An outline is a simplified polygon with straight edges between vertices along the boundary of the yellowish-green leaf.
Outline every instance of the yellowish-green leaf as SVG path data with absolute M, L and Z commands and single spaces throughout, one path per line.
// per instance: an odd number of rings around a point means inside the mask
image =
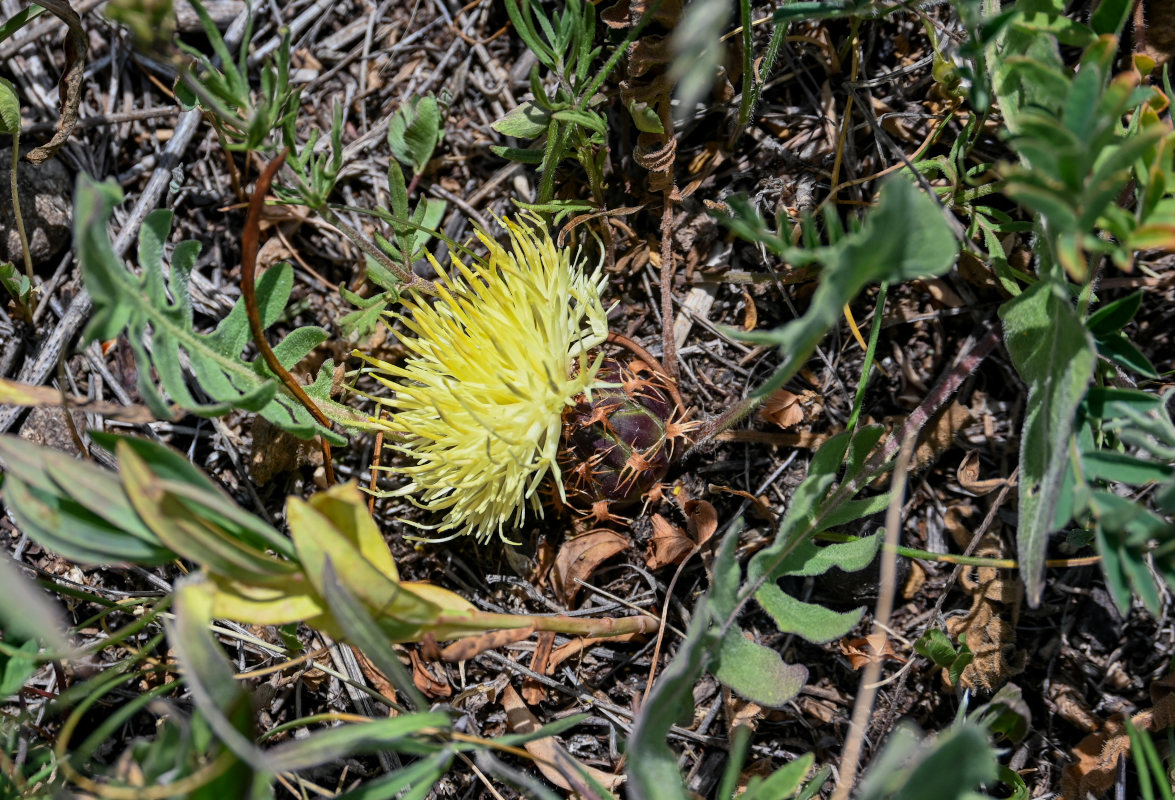
M 327 518 L 339 533 L 354 545 L 369 563 L 392 581 L 399 581 L 399 575 L 392 555 L 377 526 L 367 510 L 364 497 L 353 481 L 344 485 L 314 495 L 308 502 L 313 508 Z

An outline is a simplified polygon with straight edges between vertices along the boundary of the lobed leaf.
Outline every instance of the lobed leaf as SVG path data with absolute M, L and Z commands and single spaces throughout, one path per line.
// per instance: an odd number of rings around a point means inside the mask
M 171 225 L 171 211 L 159 210 L 148 216 L 140 233 L 139 254 L 141 277 L 129 271 L 115 254 L 107 230 L 113 207 L 122 201 L 122 191 L 112 182 L 100 184 L 82 175 L 76 193 L 74 235 L 85 284 L 94 301 L 94 313 L 84 333 L 87 339 L 110 340 L 125 332 L 135 355 L 139 373 L 138 388 L 146 403 L 159 417 L 170 418 L 171 412 L 150 375 L 157 372 L 163 390 L 188 411 L 204 416 L 219 416 L 234 408 L 254 411 L 283 430 L 305 439 L 321 434 L 337 445 L 347 440 L 317 424 L 307 409 L 273 376 L 263 362 L 244 360 L 241 354 L 251 338 L 243 300 L 238 302 L 210 335 L 195 332 L 188 283 L 199 249 L 198 242 L 182 242 L 174 249 L 165 286 L 164 252 Z M 292 286 L 292 271 L 287 263 L 269 269 L 256 281 L 262 328 L 272 325 L 285 309 Z M 306 392 L 330 418 L 345 425 L 361 424 L 363 417 L 330 399 L 333 364 L 328 358 Z M 328 336 L 324 330 L 300 327 L 273 348 L 283 366 L 290 370 Z M 189 388 L 183 371 L 185 358 L 204 393 L 213 401 L 208 403 L 197 400 Z

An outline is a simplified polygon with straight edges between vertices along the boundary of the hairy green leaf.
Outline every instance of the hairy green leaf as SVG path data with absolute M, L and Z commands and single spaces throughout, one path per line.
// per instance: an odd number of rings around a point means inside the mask
M 16 88 L 10 81 L 0 77 L 0 133 L 11 135 L 19 135 L 21 128 L 20 104 Z
M 921 740 L 916 728 L 912 723 L 902 723 L 889 736 L 882 751 L 861 783 L 856 797 L 860 800 L 973 800 L 984 796 L 974 793 L 979 786 L 994 782 L 998 776 L 997 753 L 990 743 L 987 732 L 976 723 L 965 722 L 929 739 Z
M 1095 355 L 1092 339 L 1072 306 L 1062 284 L 1042 280 L 1000 308 L 1006 344 L 1019 374 L 1030 387 L 1020 449 L 1018 553 L 1028 601 L 1034 607 L 1039 604 L 1042 595 L 1047 536 L 1056 528 L 1055 513 L 1068 461 L 1068 451 L 1076 410 L 1093 374 Z
M 94 314 L 84 333 L 88 339 L 109 340 L 125 332 L 135 354 L 139 373 L 138 388 L 146 404 L 162 417 L 171 417 L 170 410 L 150 376 L 157 371 L 163 389 L 183 408 L 204 416 L 217 416 L 236 408 L 256 412 L 283 430 L 305 439 L 321 433 L 334 443 L 343 445 L 345 438 L 318 425 L 307 409 L 275 378 L 263 361 L 250 362 L 240 357 L 251 336 L 243 301 L 239 301 L 210 335 L 195 332 L 188 283 L 200 244 L 188 240 L 177 245 L 171 259 L 169 281 L 165 284 L 164 251 L 171 225 L 171 211 L 154 211 L 144 222 L 139 245 L 140 277 L 129 271 L 115 255 L 106 229 L 113 209 L 122 199 L 121 190 L 112 182 L 100 184 L 83 175 L 79 180 L 76 197 L 74 235 L 86 287 L 94 300 Z M 292 287 L 292 269 L 286 263 L 267 270 L 256 283 L 262 328 L 272 325 L 284 309 Z M 362 423 L 360 415 L 330 399 L 333 361 L 325 360 L 314 383 L 304 389 L 327 416 L 347 426 Z M 295 330 L 273 349 L 285 369 L 291 369 L 328 337 L 323 329 L 306 327 Z M 185 357 L 198 382 L 213 403 L 199 402 L 189 390 L 182 365 Z
M 115 473 L 57 451 L 36 445 L 14 436 L 0 436 L 0 457 L 5 469 L 3 489 L 5 503 L 24 531 L 38 544 L 71 560 L 84 564 L 105 564 L 123 562 L 160 565 L 176 557 L 141 520 L 131 505 Z
M 444 135 L 442 107 L 432 94 L 421 97 L 415 97 L 395 111 L 389 123 L 388 142 L 393 156 L 402 163 L 413 168 L 415 173 L 421 174 Z
M 538 137 L 547 131 L 551 120 L 551 112 L 530 101 L 525 101 L 509 111 L 506 115 L 492 124 L 492 128 L 503 135 L 526 139 Z
M 831 246 L 811 249 L 787 248 L 782 254 L 786 260 L 797 266 L 818 261 L 824 267 L 820 283 L 804 316 L 773 331 L 739 336 L 759 344 L 778 346 L 784 361 L 773 376 L 760 387 L 755 396 L 766 397 L 785 383 L 801 368 L 826 333 L 840 321 L 843 308 L 868 284 L 883 281 L 898 282 L 915 278 L 941 275 L 952 267 L 958 251 L 958 244 L 937 202 L 901 177 L 885 182 L 877 205 L 866 218 L 860 230 L 846 236 Z
M 684 800 L 688 797 L 673 752 L 666 741 L 669 731 L 683 713 L 692 713 L 694 684 L 711 664 L 721 639 L 721 628 L 713 626 L 732 612 L 738 591 L 740 572 L 735 556 L 739 525 L 724 537 L 713 565 L 714 581 L 709 593 L 698 602 L 685 637 L 671 662 L 662 672 L 641 706 L 628 741 L 627 760 L 628 789 L 634 800 Z

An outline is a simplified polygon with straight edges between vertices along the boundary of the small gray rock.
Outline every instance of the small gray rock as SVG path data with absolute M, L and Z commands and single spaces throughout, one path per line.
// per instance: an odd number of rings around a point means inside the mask
M 40 165 L 34 165 L 22 159 L 17 168 L 18 192 L 22 216 L 34 267 L 44 267 L 69 244 L 71 236 L 72 200 L 72 177 L 59 159 L 51 159 Z M 0 262 L 11 261 L 23 270 L 23 255 L 11 199 L 11 171 L 12 147 L 0 148 Z

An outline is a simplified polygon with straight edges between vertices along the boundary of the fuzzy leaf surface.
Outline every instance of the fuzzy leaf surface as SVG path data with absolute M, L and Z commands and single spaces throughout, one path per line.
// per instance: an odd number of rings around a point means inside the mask
M 334 444 L 345 444 L 345 438 L 318 425 L 298 400 L 278 381 L 262 361 L 247 361 L 240 355 L 251 339 L 243 300 L 239 301 L 211 334 L 196 333 L 189 291 L 190 274 L 200 250 L 199 242 L 185 241 L 177 245 L 165 271 L 164 252 L 171 226 L 171 211 L 157 210 L 146 218 L 140 234 L 138 261 L 143 275 L 134 275 L 115 254 L 107 230 L 114 206 L 122 201 L 122 192 L 114 182 L 99 183 L 84 175 L 79 180 L 75 208 L 74 237 L 86 287 L 94 301 L 94 314 L 84 333 L 87 339 L 105 341 L 125 333 L 135 354 L 139 375 L 137 387 L 146 404 L 161 418 L 171 418 L 170 409 L 150 376 L 156 371 L 164 391 L 183 408 L 202 416 L 219 416 L 234 408 L 255 412 L 283 430 L 305 439 L 322 433 Z M 263 329 L 272 325 L 284 310 L 292 288 L 292 269 L 286 263 L 267 270 L 257 281 L 258 302 Z M 293 331 L 273 348 L 282 365 L 290 370 L 328 337 L 323 328 L 303 327 Z M 333 361 L 325 360 L 314 383 L 304 389 L 327 416 L 344 425 L 361 422 L 359 415 L 330 399 Z M 191 393 L 183 370 L 185 357 L 199 385 L 213 402 L 203 403 Z
M 1007 347 L 1018 372 L 1029 388 L 1020 452 L 1019 528 L 1017 534 L 1018 552 L 1030 605 L 1038 605 L 1042 594 L 1047 537 L 1057 526 L 1055 515 L 1068 462 L 1068 448 L 1077 408 L 1092 376 L 1097 356 L 1092 339 L 1067 297 L 1063 285 L 1042 280 L 1000 308 Z

